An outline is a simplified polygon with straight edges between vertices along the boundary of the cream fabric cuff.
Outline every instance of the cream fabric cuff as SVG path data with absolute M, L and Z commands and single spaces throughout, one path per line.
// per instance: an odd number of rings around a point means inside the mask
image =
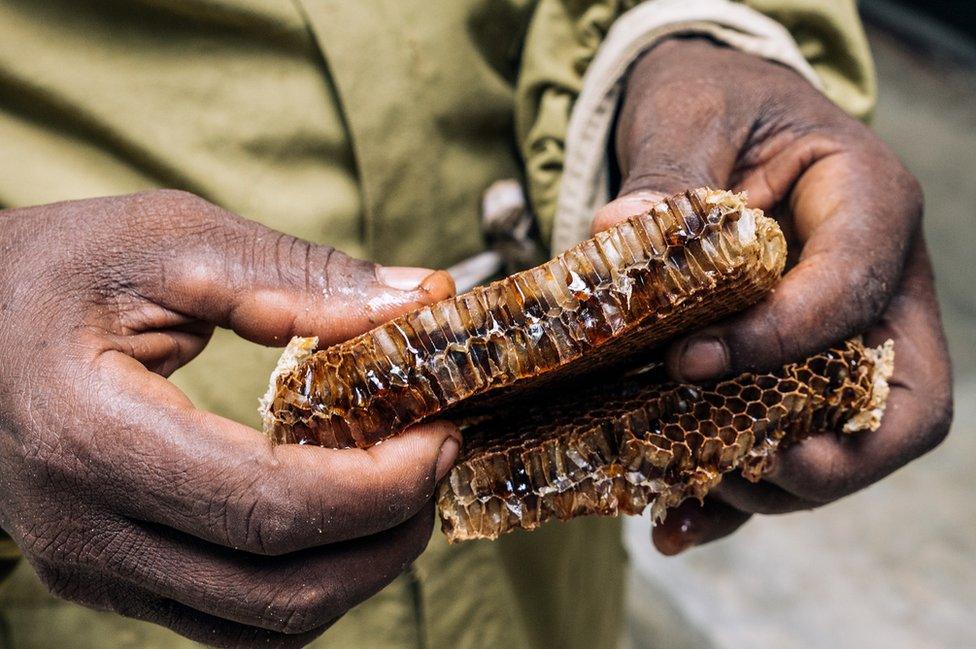
M 664 38 L 679 34 L 704 34 L 729 46 L 791 67 L 821 90 L 821 84 L 813 69 L 803 57 L 791 35 L 781 24 L 746 6 L 725 0 L 648 0 L 619 17 L 613 24 L 584 77 L 582 90 L 573 107 L 565 143 L 565 162 L 557 204 L 551 245 L 554 256 L 589 236 L 590 225 L 596 210 L 609 200 L 608 145 L 611 129 L 629 66 L 645 51 Z

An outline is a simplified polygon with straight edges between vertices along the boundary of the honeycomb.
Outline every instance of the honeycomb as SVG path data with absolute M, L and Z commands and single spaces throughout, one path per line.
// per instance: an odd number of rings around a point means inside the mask
M 663 383 L 661 373 L 654 370 L 583 388 L 523 410 L 485 420 L 466 429 L 459 461 L 438 489 L 437 502 L 444 532 L 451 542 L 482 538 L 492 539 L 515 528 L 531 530 L 551 519 L 567 519 L 583 515 L 639 514 L 649 505 L 655 520 L 688 497 L 701 499 L 730 471 L 739 470 L 748 480 L 757 481 L 768 470 L 777 450 L 822 430 L 843 433 L 876 429 L 883 413 L 893 361 L 892 341 L 878 348 L 867 348 L 858 339 L 772 373 L 746 375 L 705 386 Z
M 267 434 L 277 442 L 317 444 L 336 448 L 369 446 L 435 414 L 460 419 L 482 416 L 520 400 L 532 402 L 548 397 L 557 383 L 577 383 L 583 375 L 639 362 L 643 354 L 676 333 L 716 320 L 754 303 L 771 288 L 781 274 L 786 258 L 784 237 L 774 221 L 747 207 L 741 194 L 699 188 L 672 196 L 648 211 L 595 236 L 542 265 L 402 316 L 344 343 L 317 352 L 315 339 L 294 340 L 276 371 L 261 407 Z
M 452 418 L 466 428 L 459 462 L 438 487 L 437 502 L 444 532 L 451 541 L 496 537 L 514 528 L 533 529 L 547 521 L 585 515 L 638 514 L 650 505 L 655 520 L 687 497 L 701 498 L 732 470 L 759 481 L 780 449 L 817 432 L 847 433 L 878 428 L 894 356 L 890 344 L 868 349 L 858 339 L 772 373 L 748 374 L 707 386 L 669 384 L 655 359 L 655 348 L 672 336 L 733 313 L 759 300 L 778 280 L 786 259 L 785 241 L 776 223 L 746 206 L 743 196 L 701 188 L 679 194 L 539 266 L 405 315 L 345 343 L 318 352 L 315 338 L 295 338 L 285 351 L 260 406 L 267 433 L 276 443 L 313 443 L 336 448 L 367 447 L 431 416 Z

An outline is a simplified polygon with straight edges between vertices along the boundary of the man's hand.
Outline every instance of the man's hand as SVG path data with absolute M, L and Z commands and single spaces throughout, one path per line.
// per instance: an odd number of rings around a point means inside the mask
M 272 445 L 260 432 L 196 409 L 165 377 L 201 352 L 215 326 L 227 327 L 255 342 L 280 346 L 294 334 L 320 336 L 324 345 L 343 340 L 397 314 L 449 295 L 454 287 L 447 274 L 407 268 L 382 268 L 259 226 L 182 192 L 160 191 L 125 197 L 72 202 L 0 213 L 0 524 L 16 541 L 49 589 L 67 599 L 165 625 L 184 635 L 212 645 L 303 645 L 353 606 L 385 586 L 424 549 L 432 528 L 434 482 L 448 470 L 458 449 L 457 430 L 448 424 L 427 423 L 367 451 Z M 218 390 L 223 379 L 217 367 L 212 380 Z
M 753 370 L 768 370 L 805 357 L 861 332 L 872 345 L 894 338 L 896 354 L 892 390 L 882 428 L 868 435 L 818 435 L 784 452 L 767 480 L 755 485 L 730 474 L 703 504 L 685 503 L 654 529 L 654 544 L 667 555 L 727 535 L 744 523 L 752 513 L 780 513 L 820 506 L 869 485 L 937 445 L 947 433 L 952 411 L 950 369 L 927 250 L 921 233 L 922 197 L 918 183 L 874 132 L 848 116 L 791 69 L 699 39 L 671 39 L 646 53 L 631 72 L 615 136 L 622 181 L 620 197 L 602 209 L 593 223 L 595 232 L 644 210 L 666 194 L 703 185 L 747 191 L 750 205 L 777 216 L 790 244 L 791 264 L 781 283 L 766 300 L 742 314 L 677 341 L 667 352 L 668 371 L 679 381 L 702 381 Z

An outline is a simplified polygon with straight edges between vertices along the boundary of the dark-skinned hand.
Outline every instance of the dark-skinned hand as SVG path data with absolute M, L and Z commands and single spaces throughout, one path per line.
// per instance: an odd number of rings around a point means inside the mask
M 770 474 L 756 485 L 730 473 L 701 505 L 692 500 L 675 509 L 653 532 L 654 545 L 666 555 L 731 534 L 754 513 L 771 514 L 814 508 L 864 488 L 936 446 L 947 434 L 952 412 L 950 366 L 936 298 L 930 261 L 921 229 L 923 202 L 919 185 L 894 154 L 869 128 L 847 115 L 793 70 L 700 38 L 676 38 L 665 41 L 642 56 L 630 72 L 614 143 L 622 179 L 619 197 L 599 211 L 592 227 L 596 232 L 647 209 L 666 194 L 704 185 L 748 192 L 749 204 L 777 217 L 791 246 L 790 264 L 781 283 L 765 300 L 743 313 L 677 340 L 666 352 L 668 371 L 676 380 L 698 382 L 755 370 L 769 370 L 804 358 L 861 332 L 873 346 L 891 338 L 895 343 L 895 367 L 886 414 L 878 431 L 854 435 L 824 433 L 783 451 Z
M 397 314 L 450 295 L 454 286 L 447 274 L 409 268 L 382 268 L 268 229 L 183 192 L 159 191 L 124 197 L 79 201 L 0 212 L 0 520 L 52 593 L 83 604 L 162 624 L 188 637 L 216 646 L 301 646 L 397 576 L 425 547 L 432 528 L 434 482 L 448 471 L 458 449 L 458 432 L 449 423 L 426 423 L 369 450 L 338 450 L 292 445 L 274 447 L 260 432 L 197 409 L 165 376 L 198 355 L 218 325 L 260 344 L 283 345 L 293 334 L 318 335 L 324 345 L 343 340 Z

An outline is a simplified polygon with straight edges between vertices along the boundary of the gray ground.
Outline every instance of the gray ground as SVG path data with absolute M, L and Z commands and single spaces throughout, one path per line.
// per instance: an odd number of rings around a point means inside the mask
M 933 251 L 944 318 L 955 365 L 956 417 L 949 439 L 935 451 L 873 487 L 820 510 L 777 517 L 757 517 L 729 539 L 671 560 L 647 550 L 647 520 L 628 521 L 627 540 L 636 564 L 631 578 L 629 646 L 633 649 L 751 647 L 756 649 L 801 647 L 864 648 L 976 647 L 976 420 L 976 64 L 908 46 L 905 38 L 874 26 L 869 32 L 880 76 L 881 97 L 874 126 L 922 181 L 927 197 L 926 232 Z

